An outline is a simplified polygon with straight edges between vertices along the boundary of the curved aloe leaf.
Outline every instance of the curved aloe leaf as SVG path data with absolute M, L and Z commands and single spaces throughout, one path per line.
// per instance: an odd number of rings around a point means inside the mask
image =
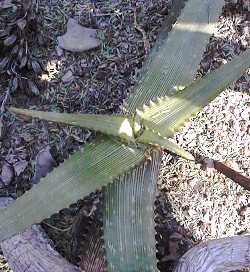
M 155 200 L 156 182 L 160 166 L 160 157 L 157 152 L 153 152 L 152 157 L 153 164 L 149 161 L 139 166 L 136 171 L 132 171 L 119 178 L 119 182 L 108 185 L 105 191 L 105 197 L 106 201 L 105 210 L 105 219 L 104 238 L 108 264 L 108 271 L 120 271 L 118 272 L 139 271 L 148 272 L 157 271 L 157 264 L 155 246 L 154 213 L 153 204 Z M 115 205 L 119 202 L 119 206 Z M 151 218 L 148 217 L 150 214 Z
M 105 190 L 105 200 L 106 212 L 104 216 L 105 227 L 104 230 L 104 238 L 109 266 L 109 272 L 126 271 L 158 271 L 156 263 L 157 263 L 155 252 L 152 252 L 152 248 L 155 249 L 155 243 L 154 214 L 153 209 L 156 191 L 156 181 L 158 173 L 157 169 L 153 168 L 154 162 L 159 163 L 160 155 L 159 152 L 149 164 L 137 167 L 132 171 L 131 175 L 127 175 L 119 178 L 119 182 L 110 184 Z M 189 0 L 183 10 L 182 14 L 166 39 L 167 33 L 172 25 L 165 26 L 166 32 L 161 35 L 163 38 L 153 50 L 138 86 L 134 91 L 134 94 L 128 100 L 128 105 L 125 110 L 127 113 L 134 113 L 137 108 L 141 109 L 143 104 L 147 104 L 157 96 L 161 97 L 167 95 L 169 90 L 174 86 L 180 85 L 184 86 L 188 85 L 193 78 L 196 71 L 206 44 L 210 35 L 207 30 L 216 22 L 221 11 L 224 1 L 222 0 L 212 0 L 208 1 L 196 0 Z M 181 31 L 181 26 L 185 26 L 187 23 L 199 26 L 201 31 Z M 173 2 L 177 14 L 183 2 L 177 0 Z M 137 197 L 136 205 L 131 205 L 131 197 L 132 195 Z M 141 260 L 147 255 L 145 265 L 141 268 Z M 140 168 L 145 166 L 147 175 L 143 175 Z M 137 270 L 129 270 L 130 266 L 140 268 Z M 141 218 L 148 220 L 141 225 Z M 133 235 L 135 233 L 142 235 Z M 142 237 L 143 233 L 147 234 Z M 139 182 L 142 186 L 138 186 Z M 151 262 L 151 266 L 147 265 Z
M 96 143 L 86 144 L 84 151 L 78 151 L 62 164 L 56 168 L 29 191 L 16 200 L 15 202 L 5 209 L 0 211 L 0 241 L 8 238 L 17 233 L 22 231 L 31 224 L 38 223 L 45 218 L 87 195 L 92 192 L 101 188 L 114 180 L 114 178 L 122 174 L 132 168 L 144 159 L 144 152 L 138 148 L 134 148 L 117 143 L 107 139 L 103 140 Z
M 156 97 L 162 97 L 168 95 L 170 90 L 173 88 L 175 89 L 179 86 L 187 86 L 192 81 L 202 57 L 204 50 L 209 38 L 215 29 L 217 20 L 221 12 L 224 2 L 223 0 L 187 0 L 182 13 L 167 38 L 165 38 L 155 50 L 150 61 L 148 62 L 148 66 L 144 68 L 145 72 L 138 86 L 135 90 L 133 95 L 130 96 L 127 102 L 127 112 L 134 112 L 138 108 L 142 108 L 143 105 L 147 104 Z M 176 0 L 172 2 L 176 5 L 180 5 L 181 1 Z
M 147 129 L 137 140 L 139 142 L 145 144 L 149 144 L 153 146 L 160 147 L 161 149 L 165 149 L 182 157 L 188 160 L 194 160 L 194 158 L 192 154 L 186 151 L 182 148 L 177 145 L 166 138 L 164 138 L 158 134 L 153 132 L 153 131 Z
M 134 141 L 134 130 L 133 119 L 125 116 L 111 115 L 106 115 L 84 114 L 73 114 L 52 112 L 48 112 L 32 110 L 21 109 L 12 107 L 9 108 L 11 112 L 28 116 L 45 120 L 50 121 L 76 126 L 88 129 L 93 130 L 106 134 L 119 137 L 129 142 Z

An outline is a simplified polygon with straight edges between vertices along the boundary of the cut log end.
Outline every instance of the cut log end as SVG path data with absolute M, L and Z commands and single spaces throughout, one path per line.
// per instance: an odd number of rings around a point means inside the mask
M 52 242 L 48 239 L 45 233 L 39 225 L 34 225 L 23 233 L 13 236 L 12 238 L 8 239 L 1 243 L 1 247 L 5 257 L 8 261 L 9 265 L 14 272 L 47 272 L 51 271 L 56 272 L 80 272 L 79 268 L 71 264 L 58 253 L 52 246 Z M 9 198 L 0 198 L 0 208 L 3 208 L 9 204 L 13 201 Z
M 216 272 L 220 271 L 227 272 L 246 268 L 250 268 L 250 234 L 245 236 L 237 236 L 219 239 L 209 241 L 198 245 L 189 250 L 180 260 L 174 272 Z

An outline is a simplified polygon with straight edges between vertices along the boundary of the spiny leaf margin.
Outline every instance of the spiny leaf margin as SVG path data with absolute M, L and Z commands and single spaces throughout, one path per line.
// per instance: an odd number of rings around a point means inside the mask
M 78 151 L 58 167 L 51 172 L 29 191 L 20 197 L 12 204 L 0 212 L 0 241 L 8 238 L 17 233 L 21 232 L 30 225 L 37 223 L 62 209 L 63 208 L 80 199 L 92 192 L 105 186 L 109 183 L 113 182 L 114 178 L 128 171 L 140 163 L 144 158 L 144 152 L 139 148 L 121 144 L 107 139 L 103 139 L 95 143 L 86 144 L 83 151 Z
M 138 133 L 141 128 L 139 125 L 139 123 L 134 120 L 133 116 L 115 115 L 89 114 L 78 114 L 51 112 L 32 110 L 10 107 L 9 110 L 10 112 L 44 120 L 70 125 L 92 130 L 120 138 L 127 142 L 134 142 L 136 133 Z
M 242 75 L 246 69 L 250 67 L 250 50 L 247 50 L 239 56 L 235 56 L 231 61 L 208 74 L 201 79 L 196 80 L 188 86 L 174 95 L 158 98 L 157 102 L 151 102 L 148 106 L 144 106 L 143 111 L 137 111 L 138 114 L 143 121 L 145 126 L 153 130 L 153 132 L 158 132 L 161 136 L 168 137 L 172 137 L 176 131 L 180 129 L 186 121 L 199 112 L 203 107 L 207 105 L 225 89 Z

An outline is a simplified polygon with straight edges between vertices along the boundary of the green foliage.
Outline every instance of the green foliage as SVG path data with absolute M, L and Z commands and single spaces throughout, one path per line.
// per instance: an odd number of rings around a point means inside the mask
M 50 174 L 36 186 L 20 198 L 10 207 L 5 210 L 0 216 L 0 234 L 1 240 L 6 238 L 24 229 L 31 224 L 36 223 L 74 201 L 105 185 L 135 166 L 144 159 L 143 148 L 135 145 L 129 145 L 129 140 L 126 145 L 117 143 L 104 138 L 101 144 L 97 145 L 92 144 L 88 145 L 83 152 L 79 152 Z M 167 149 L 189 159 L 193 159 L 192 155 L 185 151 L 168 140 L 159 134 L 170 131 L 173 135 L 174 129 L 180 128 L 184 121 L 193 114 L 199 111 L 201 107 L 207 105 L 222 90 L 239 77 L 243 71 L 250 66 L 250 49 L 224 66 L 201 79 L 196 81 L 179 93 L 159 100 L 158 105 L 153 103 L 150 106 L 144 107 L 144 112 L 139 114 L 140 118 L 135 118 L 123 116 L 76 115 L 55 113 L 48 113 L 11 108 L 12 112 L 45 119 L 51 121 L 55 121 L 72 125 L 76 125 L 96 130 L 111 136 L 115 136 L 120 137 L 123 141 L 129 134 L 135 142 Z M 137 131 L 142 131 L 138 137 L 133 132 L 135 127 L 141 128 Z M 125 121 L 126 126 L 122 127 Z M 136 120 L 136 125 L 132 120 Z M 53 203 L 52 206 L 46 204 Z
M 208 1 L 192 0 L 184 1 L 180 0 L 172 1 L 173 5 L 157 41 L 148 58 L 142 70 L 139 82 L 128 99 L 124 112 L 132 114 L 137 109 L 143 109 L 143 104 L 147 105 L 156 98 L 168 95 L 174 86 L 187 86 L 193 79 L 197 69 L 206 45 L 210 36 L 211 30 L 215 26 L 224 4 L 224 0 L 212 0 Z M 159 151 L 151 159 L 149 163 L 145 162 L 131 171 L 126 177 L 119 177 L 118 181 L 109 185 L 105 190 L 105 207 L 113 207 L 105 210 L 104 219 L 104 234 L 105 248 L 107 256 L 109 272 L 124 271 L 129 268 L 133 267 L 132 271 L 158 271 L 156 253 L 155 249 L 156 243 L 155 237 L 154 206 L 157 189 L 156 182 L 158 176 L 161 156 Z M 194 26 L 181 32 L 182 27 L 188 25 Z M 147 255 L 147 262 L 142 264 L 140 260 Z M 147 221 L 141 224 L 141 218 L 147 218 Z M 136 204 L 131 201 L 132 197 L 137 199 Z M 199 32 L 193 29 L 198 26 Z M 179 17 L 176 23 L 176 16 L 180 16 Z M 141 174 L 144 168 L 145 174 Z M 123 255 L 123 259 L 118 257 Z M 209 13 L 209 23 L 208 20 L 208 11 Z M 172 29 L 173 22 L 175 24 Z
M 224 89 L 240 77 L 243 73 L 250 65 L 250 49 L 241 54 L 241 56 L 235 56 L 233 60 L 214 71 L 209 73 L 201 79 L 195 81 L 185 88 L 177 92 L 175 95 L 158 98 L 157 102 L 153 103 L 149 106 L 145 106 L 142 112 L 138 111 L 140 118 L 144 120 L 145 126 L 150 128 L 152 130 L 159 133 L 165 137 L 172 137 L 176 131 L 178 131 L 185 121 L 187 121 L 217 96 Z
M 62 164 L 44 178 L 29 191 L 16 200 L 14 203 L 0 213 L 0 241 L 6 239 L 19 232 L 21 232 L 31 224 L 38 223 L 45 218 L 67 206 L 94 191 L 101 188 L 112 182 L 114 178 L 128 171 L 144 159 L 144 154 L 143 150 L 126 145 L 104 138 L 100 138 L 95 142 L 85 145 L 83 151 L 78 151 Z
M 127 142 L 131 142 L 135 141 L 136 131 L 140 130 L 139 124 L 135 121 L 133 117 L 119 116 L 100 115 L 88 114 L 70 114 L 64 113 L 46 112 L 20 109 L 12 107 L 10 109 L 11 112 L 41 119 L 49 121 L 57 122 L 69 125 L 78 126 L 84 128 L 93 130 L 109 135 L 119 137 L 123 140 Z

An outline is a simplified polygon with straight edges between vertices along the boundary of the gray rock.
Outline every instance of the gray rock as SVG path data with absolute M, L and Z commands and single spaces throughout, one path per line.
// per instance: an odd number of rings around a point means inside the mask
M 63 57 L 63 49 L 58 46 L 57 45 L 56 50 L 57 56 L 61 57 L 62 55 Z
M 33 184 L 37 184 L 39 182 L 41 178 L 46 176 L 56 165 L 56 163 L 50 152 L 50 148 L 48 147 L 46 147 L 46 148 L 40 151 L 37 155 L 35 165 L 35 173 L 32 179 Z
M 67 26 L 67 30 L 65 34 L 57 38 L 59 47 L 66 50 L 73 52 L 81 52 L 98 47 L 99 46 L 101 42 L 96 38 L 96 30 L 94 29 L 84 27 L 78 24 L 74 19 L 70 18 L 68 21 Z
M 73 72 L 70 70 L 66 72 L 62 77 L 63 78 L 61 78 L 63 83 L 67 83 L 71 82 L 74 78 Z
M 6 207 L 14 201 L 14 199 L 9 197 L 0 197 L 0 209 L 6 208 Z

